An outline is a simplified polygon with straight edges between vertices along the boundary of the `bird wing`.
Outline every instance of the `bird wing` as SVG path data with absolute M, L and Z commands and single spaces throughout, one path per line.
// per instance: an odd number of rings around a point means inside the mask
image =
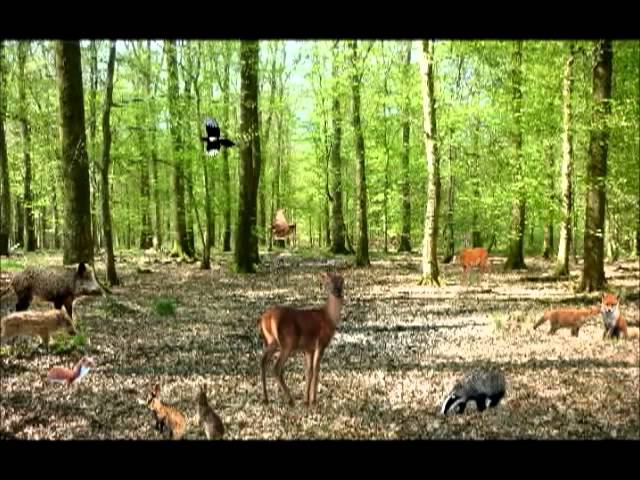
M 207 117 L 205 123 L 205 128 L 207 133 L 207 137 L 219 138 L 220 136 L 220 130 L 216 120 L 214 119 L 215 118 Z
M 235 145 L 236 144 L 232 141 L 228 139 L 220 139 L 220 144 L 223 146 L 227 147 L 231 147 Z

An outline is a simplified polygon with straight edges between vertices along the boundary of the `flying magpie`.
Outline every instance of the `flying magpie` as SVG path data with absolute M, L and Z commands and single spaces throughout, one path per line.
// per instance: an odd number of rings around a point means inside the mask
M 201 137 L 201 141 L 205 142 L 205 153 L 208 155 L 214 156 L 219 153 L 221 146 L 230 147 L 235 145 L 234 141 L 224 138 L 220 138 L 220 128 L 215 118 L 207 117 L 205 121 L 206 137 Z

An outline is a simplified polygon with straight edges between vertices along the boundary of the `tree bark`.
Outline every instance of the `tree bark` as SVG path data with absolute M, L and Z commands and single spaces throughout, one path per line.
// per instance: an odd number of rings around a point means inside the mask
M 356 248 L 356 255 L 355 262 L 356 266 L 370 266 L 368 243 L 367 199 L 366 173 L 365 154 L 365 147 L 360 115 L 360 88 L 362 73 L 357 65 L 360 61 L 357 48 L 357 40 L 351 41 L 352 57 L 352 93 L 353 105 L 352 120 L 354 132 L 354 138 L 357 167 L 357 178 L 358 200 L 357 216 L 358 220 L 358 236 Z
M 98 145 L 96 140 L 97 126 L 97 100 L 98 78 L 98 40 L 91 40 L 90 46 L 89 113 L 88 125 L 89 129 L 89 169 L 91 192 L 91 218 L 92 230 L 94 237 L 93 241 L 95 250 L 99 248 L 102 242 L 100 232 L 97 209 L 99 208 L 98 195 L 98 186 L 101 181 L 101 177 L 98 156 Z
M 187 233 L 185 209 L 185 176 L 183 163 L 184 159 L 181 116 L 177 58 L 175 40 L 165 40 L 165 50 L 167 59 L 168 75 L 168 91 L 170 126 L 170 132 L 172 140 L 173 154 L 173 190 L 175 239 L 174 254 L 192 257 L 194 252 L 190 249 Z
M 15 239 L 14 243 L 22 247 L 24 246 L 24 210 L 23 201 L 21 196 L 16 196 L 15 201 L 15 233 L 14 237 Z
M 157 89 L 157 83 L 152 86 L 151 74 L 152 70 L 152 56 L 151 41 L 147 39 L 146 78 L 146 89 L 148 109 L 148 123 L 150 130 L 150 161 L 151 175 L 153 182 L 154 223 L 153 234 L 153 245 L 157 250 L 161 250 L 163 241 L 163 231 L 162 214 L 160 197 L 159 174 L 158 170 L 159 166 L 156 142 L 156 114 L 155 101 L 154 97 Z
M 446 251 L 444 256 L 443 263 L 446 264 L 451 262 L 455 254 L 454 229 L 454 178 L 452 166 L 454 162 L 454 149 L 451 143 L 449 145 L 449 174 L 447 200 L 447 210 L 445 230 L 445 239 Z
M 512 202 L 511 231 L 508 256 L 504 265 L 504 270 L 525 269 L 523 244 L 525 228 L 525 214 L 526 204 L 524 183 L 524 159 L 522 149 L 523 136 L 521 119 L 522 113 L 522 40 L 517 40 L 512 55 L 512 69 L 511 73 L 513 116 L 513 141 L 515 152 L 514 173 L 516 194 Z
M 137 131 L 138 135 L 139 168 L 140 182 L 140 221 L 141 227 L 139 241 L 139 248 L 143 249 L 147 249 L 153 246 L 153 235 L 151 222 L 150 207 L 151 199 L 149 171 L 149 165 L 151 161 L 150 147 L 148 143 L 147 130 L 142 128 Z M 145 88 L 148 94 L 150 89 L 151 79 L 151 73 L 146 64 L 142 74 L 142 80 Z M 138 110 L 136 115 L 137 123 L 142 126 L 147 124 L 148 120 L 147 115 L 149 108 L 145 110 Z M 152 101 L 149 94 L 146 101 Z
M 223 148 L 222 155 L 222 173 L 224 202 L 223 221 L 223 252 L 231 251 L 231 203 L 230 180 L 228 150 Z M 224 54 L 224 58 L 223 73 L 220 86 L 224 99 L 222 111 L 222 119 L 223 125 L 229 125 L 229 102 L 230 64 L 230 52 L 225 49 Z
M 439 270 L 437 256 L 438 220 L 440 197 L 440 180 L 436 122 L 434 75 L 434 41 L 422 41 L 422 50 L 419 61 L 420 65 L 424 122 L 424 137 L 428 178 L 427 193 L 427 204 L 425 214 L 425 222 L 422 255 L 422 273 L 421 284 L 434 284 L 440 286 L 439 277 Z
M 113 81 L 115 66 L 116 46 L 115 41 L 111 41 L 107 69 L 106 88 L 103 109 L 102 121 L 103 143 L 101 174 L 102 206 L 102 218 L 104 242 L 106 253 L 107 280 L 111 286 L 120 284 L 116 271 L 113 247 L 112 226 L 110 206 L 109 172 L 111 159 L 110 155 L 111 143 L 110 115 L 112 103 L 113 87 Z
M 203 174 L 205 197 L 205 209 L 206 225 L 202 259 L 200 266 L 201 269 L 210 269 L 210 253 L 214 235 L 214 223 L 212 203 L 212 197 L 210 187 L 209 168 L 202 148 L 198 148 L 198 156 L 201 160 L 201 166 Z M 199 80 L 200 66 L 200 60 L 202 56 L 201 48 L 197 49 L 197 60 L 194 75 L 194 82 L 193 86 L 196 99 L 196 115 L 199 124 L 201 117 L 201 101 Z
M 0 39 L 0 255 L 9 255 L 9 240 L 11 228 L 11 203 L 8 162 L 5 128 L 6 104 L 6 80 L 7 76 L 6 71 L 4 51 L 4 41 Z
M 234 254 L 237 271 L 241 273 L 255 273 L 254 262 L 255 234 L 257 189 L 256 174 L 259 170 L 259 166 L 255 162 L 256 158 L 255 149 L 259 143 L 259 137 L 257 129 L 258 66 L 259 56 L 259 45 L 257 41 L 246 41 L 242 40 L 240 48 L 241 78 L 240 142 L 240 155 L 238 224 L 236 232 L 235 250 Z
M 578 291 L 588 291 L 601 290 L 606 287 L 606 281 L 604 273 L 604 228 L 606 195 L 605 184 L 607 169 L 607 163 L 609 128 L 607 124 L 611 109 L 612 67 L 613 52 L 611 40 L 600 40 L 595 44 L 593 63 L 593 106 L 587 169 L 586 216 L 584 238 L 584 260 L 583 273 Z
M 548 218 L 544 230 L 543 258 L 548 259 L 552 257 L 554 238 L 553 231 L 553 218 L 552 211 L 550 208 L 547 214 Z M 548 181 L 549 183 L 549 195 L 551 200 L 556 199 L 555 184 L 555 177 L 554 173 L 555 165 L 553 147 L 552 143 L 547 146 L 547 150 L 549 169 Z
M 332 191 L 331 195 L 332 199 L 332 241 L 331 252 L 335 254 L 348 254 L 345 244 L 345 226 L 343 214 L 342 199 L 341 145 L 341 135 L 342 137 L 340 102 L 339 97 L 339 91 L 336 85 L 334 89 L 332 109 L 333 123 L 333 134 L 330 157 L 331 161 L 332 179 Z M 333 48 L 333 78 L 336 82 L 339 78 L 340 72 L 338 66 L 338 49 L 339 42 L 335 41 Z
M 37 247 L 37 241 L 35 232 L 35 228 L 33 204 L 33 196 L 31 188 L 32 173 L 31 164 L 31 148 L 30 129 L 28 117 L 28 110 L 26 94 L 26 86 L 29 81 L 26 77 L 25 69 L 26 65 L 26 61 L 29 49 L 29 41 L 18 41 L 18 89 L 19 99 L 18 103 L 19 113 L 19 120 L 23 143 L 23 155 L 24 173 L 23 196 L 26 241 L 24 247 L 27 252 L 35 251 Z
M 404 65 L 403 78 L 403 84 L 405 92 L 402 132 L 402 140 L 403 144 L 401 160 L 402 168 L 402 185 L 401 189 L 402 203 L 401 207 L 402 213 L 402 230 L 398 252 L 411 252 L 411 210 L 410 187 L 410 174 L 409 170 L 410 164 L 410 110 L 411 100 L 409 87 L 410 83 L 411 67 L 411 41 L 406 41 L 406 60 Z
M 64 245 L 63 264 L 69 264 L 83 262 L 93 264 L 93 240 L 91 226 L 91 216 L 88 159 L 84 115 L 83 91 L 80 46 L 79 41 L 56 41 L 56 62 L 59 99 L 60 122 L 62 126 L 62 151 L 63 159 L 62 172 L 64 188 Z
M 569 255 L 571 251 L 572 234 L 571 221 L 573 206 L 573 190 L 572 186 L 573 168 L 573 112 L 571 102 L 571 96 L 573 92 L 573 64 L 575 56 L 575 44 L 569 43 L 569 55 L 565 63 L 562 87 L 562 164 L 560 168 L 560 183 L 562 191 L 562 221 L 560 225 L 560 240 L 558 244 L 558 256 L 554 273 L 558 276 L 569 276 Z

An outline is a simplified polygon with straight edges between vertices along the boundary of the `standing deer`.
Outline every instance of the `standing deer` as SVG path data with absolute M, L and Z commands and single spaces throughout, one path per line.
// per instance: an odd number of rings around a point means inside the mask
M 263 313 L 258 322 L 264 345 L 264 349 L 261 360 L 261 375 L 264 398 L 264 404 L 268 403 L 268 398 L 266 384 L 266 369 L 268 361 L 277 350 L 280 352 L 274 367 L 274 373 L 277 381 L 291 406 L 294 402 L 283 378 L 285 362 L 291 354 L 300 351 L 304 351 L 306 382 L 304 397 L 305 406 L 316 402 L 320 363 L 323 353 L 333 337 L 340 320 L 340 316 L 343 299 L 344 281 L 340 274 L 323 273 L 329 292 L 329 296 L 324 306 L 310 309 L 299 309 L 282 306 L 271 307 Z
M 479 247 L 475 248 L 467 248 L 461 251 L 459 257 L 459 261 L 463 269 L 461 279 L 461 284 L 464 283 L 465 273 L 467 278 L 467 284 L 469 280 L 470 269 L 477 266 L 485 274 L 489 271 L 488 254 L 487 248 Z

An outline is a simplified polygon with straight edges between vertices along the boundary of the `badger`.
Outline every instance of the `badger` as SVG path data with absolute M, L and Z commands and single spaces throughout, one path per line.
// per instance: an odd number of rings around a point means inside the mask
M 482 412 L 487 408 L 486 402 L 489 398 L 489 407 L 496 407 L 504 396 L 506 391 L 506 383 L 504 374 L 500 370 L 483 368 L 473 370 L 465 375 L 462 379 L 457 382 L 444 400 L 442 406 L 441 413 L 445 415 L 451 410 L 460 414 L 464 412 L 466 405 L 469 400 L 474 400 L 477 406 L 478 411 Z

